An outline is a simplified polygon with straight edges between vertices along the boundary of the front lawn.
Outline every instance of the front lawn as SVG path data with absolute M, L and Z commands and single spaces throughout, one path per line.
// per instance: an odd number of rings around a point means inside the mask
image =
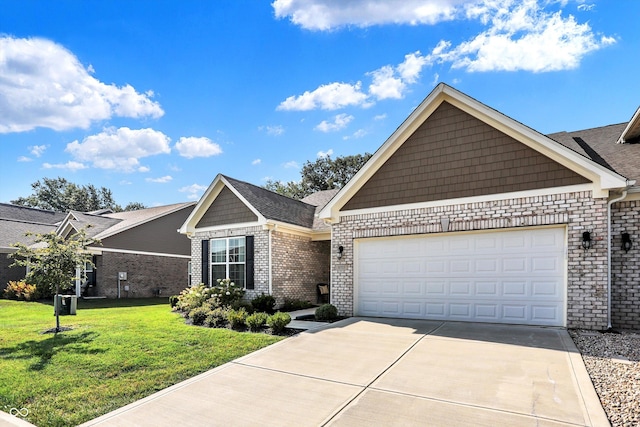
M 52 305 L 33 302 L 0 301 L 0 409 L 8 413 L 13 408 L 28 408 L 29 414 L 26 419 L 40 427 L 77 425 L 130 403 L 171 385 L 280 340 L 282 337 L 263 334 L 241 333 L 225 329 L 214 329 L 195 327 L 186 324 L 181 316 L 171 311 L 167 299 L 136 299 L 79 301 L 77 316 L 60 316 L 61 326 L 74 328 L 56 335 L 41 333 L 55 325 Z

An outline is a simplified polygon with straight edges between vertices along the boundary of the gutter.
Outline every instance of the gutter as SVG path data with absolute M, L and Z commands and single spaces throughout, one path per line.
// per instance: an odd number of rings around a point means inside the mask
M 611 262 L 612 256 L 611 251 L 612 241 L 612 234 L 611 225 L 612 219 L 611 208 L 613 204 L 622 201 L 627 197 L 628 187 L 622 191 L 622 193 L 620 197 L 608 201 L 607 206 L 607 331 L 612 330 L 611 315 L 612 283 Z M 630 184 L 628 180 L 626 184 Z

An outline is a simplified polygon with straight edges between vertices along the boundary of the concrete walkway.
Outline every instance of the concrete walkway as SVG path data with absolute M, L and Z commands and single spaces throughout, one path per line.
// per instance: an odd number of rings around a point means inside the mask
M 88 426 L 335 426 L 393 425 L 402 426 L 605 426 L 609 425 L 583 364 L 582 360 L 567 332 L 563 329 L 464 323 L 362 318 L 351 318 L 322 328 L 302 333 L 224 365 L 84 424 Z

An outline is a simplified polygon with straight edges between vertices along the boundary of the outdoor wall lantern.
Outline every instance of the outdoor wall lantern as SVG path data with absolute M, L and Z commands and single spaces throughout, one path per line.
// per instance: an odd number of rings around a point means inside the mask
M 632 242 L 629 233 L 622 233 L 622 249 L 624 249 L 626 253 L 627 252 L 632 248 Z
M 344 248 L 343 246 L 339 246 L 338 248 L 338 252 L 337 257 L 339 259 L 341 259 L 343 254 Z
M 591 234 L 589 231 L 585 231 L 582 235 L 582 247 L 586 250 L 590 249 L 592 244 Z

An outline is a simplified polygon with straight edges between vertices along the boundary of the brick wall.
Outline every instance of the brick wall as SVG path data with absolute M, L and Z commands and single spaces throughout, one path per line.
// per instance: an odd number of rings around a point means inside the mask
M 279 232 L 274 232 L 273 237 L 273 290 L 278 304 L 283 303 L 285 297 L 309 301 L 315 303 L 317 299 L 316 284 L 321 283 L 329 283 L 330 275 L 330 262 L 329 255 L 330 241 L 312 241 L 308 238 Z
M 613 204 L 612 210 L 612 325 L 616 328 L 640 329 L 640 201 L 630 201 Z M 629 233 L 633 244 L 630 252 L 625 252 L 621 247 L 621 236 L 624 232 Z
M 127 281 L 121 281 L 121 298 L 138 298 L 155 296 L 155 290 L 160 289 L 160 296 L 165 297 L 177 294 L 188 286 L 188 258 L 179 258 L 111 252 L 103 252 L 103 255 L 96 257 L 96 287 L 91 291 L 92 295 L 106 296 L 110 298 L 117 298 L 118 288 L 118 272 L 127 272 Z M 124 290 L 124 286 L 129 286 L 129 292 Z
M 329 282 L 329 242 L 316 242 L 304 237 L 281 232 L 272 231 L 272 293 L 279 305 L 283 303 L 285 297 L 312 301 L 316 302 L 316 283 Z M 254 235 L 254 269 L 255 289 L 247 291 L 245 299 L 250 300 L 261 293 L 269 294 L 269 231 L 257 226 L 223 230 L 198 232 L 192 240 L 192 284 L 201 283 L 202 272 L 201 243 L 203 239 L 223 238 L 228 237 Z
M 446 218 L 450 221 L 449 232 L 542 226 L 547 225 L 567 225 L 568 236 L 567 327 L 595 329 L 605 329 L 607 324 L 606 282 L 607 278 L 606 218 L 606 199 L 593 199 L 590 192 L 576 192 L 564 194 L 539 196 L 397 211 L 347 216 L 341 218 L 341 222 L 333 226 L 332 254 L 336 252 L 339 245 L 345 246 L 342 260 L 332 257 L 332 291 L 331 302 L 338 307 L 341 315 L 353 315 L 353 290 L 354 274 L 353 241 L 360 238 L 438 233 L 442 231 L 441 219 Z M 589 251 L 584 251 L 581 246 L 583 231 L 591 231 L 594 245 Z
M 15 259 L 11 258 L 7 258 L 9 254 L 0 252 L 0 297 L 1 297 L 9 281 L 19 281 L 24 279 L 26 274 L 26 269 L 23 267 L 13 266 L 15 267 L 9 267 L 14 263 Z

